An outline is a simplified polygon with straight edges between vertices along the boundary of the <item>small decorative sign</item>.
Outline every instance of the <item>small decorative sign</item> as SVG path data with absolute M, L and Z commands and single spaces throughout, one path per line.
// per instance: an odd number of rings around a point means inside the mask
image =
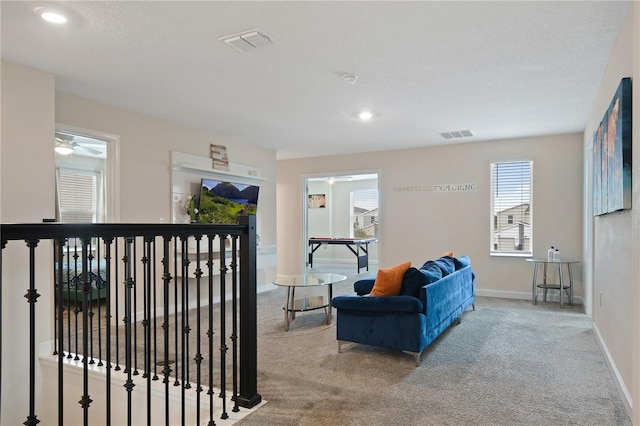
M 469 192 L 476 191 L 476 183 L 466 183 L 464 184 L 445 184 L 423 185 L 417 185 L 395 186 L 393 189 L 394 192 Z
M 325 208 L 326 206 L 326 198 L 325 194 L 309 194 L 308 197 L 308 208 Z
M 432 186 L 432 192 L 467 192 L 476 190 L 476 184 L 472 183 L 467 183 L 465 184 L 437 184 Z
M 229 164 L 227 152 L 227 147 L 223 145 L 210 144 L 210 154 L 212 161 L 212 165 L 213 169 L 224 171 L 229 171 Z

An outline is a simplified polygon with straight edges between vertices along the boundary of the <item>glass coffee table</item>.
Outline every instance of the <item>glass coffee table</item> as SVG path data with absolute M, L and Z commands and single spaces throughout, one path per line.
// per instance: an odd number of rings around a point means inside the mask
M 325 309 L 326 317 L 326 323 L 330 325 L 332 316 L 331 302 L 332 296 L 332 285 L 339 282 L 346 280 L 346 275 L 331 273 L 310 273 L 294 275 L 277 275 L 272 284 L 282 287 L 286 287 L 287 294 L 285 307 L 283 307 L 285 319 L 285 331 L 288 331 L 290 322 L 294 320 L 296 312 L 301 312 L 319 309 Z M 295 289 L 303 287 L 316 287 L 318 286 L 327 286 L 328 290 L 328 296 L 312 296 L 299 299 L 295 299 Z

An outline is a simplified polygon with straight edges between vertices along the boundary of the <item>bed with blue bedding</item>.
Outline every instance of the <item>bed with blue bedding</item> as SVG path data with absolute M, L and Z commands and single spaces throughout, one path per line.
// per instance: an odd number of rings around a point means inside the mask
M 81 303 L 83 299 L 82 284 L 84 282 L 83 275 L 83 268 L 82 259 L 73 259 L 68 261 L 64 258 L 63 261 L 55 263 L 55 278 L 57 285 L 59 280 L 59 268 L 62 268 L 62 296 L 64 300 L 76 303 Z M 104 299 L 107 295 L 106 266 L 106 259 L 98 260 L 94 259 L 88 262 L 87 280 L 91 285 L 91 290 L 89 294 L 89 301 Z M 56 292 L 60 287 L 56 285 Z

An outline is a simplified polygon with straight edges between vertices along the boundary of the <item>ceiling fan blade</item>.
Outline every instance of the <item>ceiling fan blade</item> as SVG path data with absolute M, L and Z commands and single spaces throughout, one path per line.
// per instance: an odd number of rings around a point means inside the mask
M 91 154 L 95 155 L 99 155 L 103 154 L 103 152 L 99 150 L 89 147 L 81 145 L 76 143 L 75 145 L 74 143 L 74 149 L 82 150 Z

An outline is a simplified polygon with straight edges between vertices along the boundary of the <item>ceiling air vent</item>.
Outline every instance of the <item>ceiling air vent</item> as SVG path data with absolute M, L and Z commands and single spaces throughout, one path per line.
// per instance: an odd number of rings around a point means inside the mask
M 456 131 L 453 131 L 441 133 L 441 136 L 446 139 L 452 139 L 459 138 L 470 137 L 474 136 L 470 130 L 460 130 Z
M 270 37 L 259 30 L 254 29 L 248 31 L 219 38 L 222 41 L 239 52 L 245 52 L 253 50 L 257 48 L 263 47 L 273 43 Z

